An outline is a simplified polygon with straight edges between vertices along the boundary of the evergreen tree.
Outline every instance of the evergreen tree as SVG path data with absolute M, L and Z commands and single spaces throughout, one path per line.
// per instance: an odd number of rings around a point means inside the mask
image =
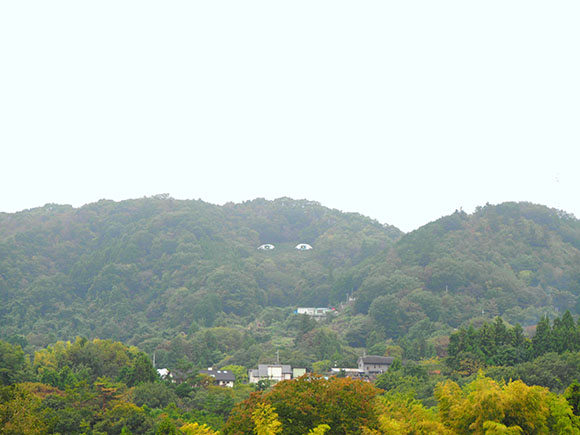
M 489 364 L 496 352 L 496 339 L 494 330 L 488 323 L 484 323 L 478 332 L 478 336 L 479 336 L 477 353 L 482 353 L 484 357 L 484 362 Z
M 569 310 L 567 310 L 562 317 L 557 329 L 554 322 L 554 340 L 557 352 L 572 351 L 578 350 L 578 346 L 576 338 L 578 332 L 575 323 Z
M 522 327 L 519 323 L 515 323 L 517 324 L 510 330 L 510 344 L 516 348 L 522 348 L 526 346 L 526 338 Z
M 578 381 L 574 381 L 565 391 L 564 396 L 570 405 L 574 414 L 578 416 L 580 413 L 580 384 Z
M 502 318 L 500 317 L 496 317 L 493 324 L 493 331 L 495 343 L 496 346 L 503 346 L 509 344 L 511 340 L 509 339 L 511 338 L 507 328 Z
M 153 382 L 158 380 L 157 372 L 153 367 L 152 363 L 147 355 L 143 353 L 139 353 L 135 359 L 132 367 L 129 371 L 128 377 L 126 382 L 129 387 L 134 386 L 142 383 Z
M 546 316 L 541 319 L 537 325 L 536 329 L 536 333 L 532 340 L 532 348 L 534 356 L 539 356 L 551 351 L 553 349 L 552 344 L 552 331 L 549 320 L 547 316 Z

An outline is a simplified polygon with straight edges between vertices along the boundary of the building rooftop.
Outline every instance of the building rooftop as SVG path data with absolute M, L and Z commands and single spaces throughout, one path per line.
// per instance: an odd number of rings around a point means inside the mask
M 270 364 L 259 364 L 257 369 L 252 369 L 252 375 L 255 377 L 267 377 L 269 376 L 268 371 L 268 367 L 281 367 L 282 369 L 282 374 L 292 374 L 292 369 L 290 365 Z
M 363 363 L 368 364 L 387 364 L 389 365 L 393 363 L 394 359 L 394 357 L 389 357 L 377 356 L 369 355 L 371 356 L 360 357 Z
M 231 371 L 223 370 L 203 369 L 198 373 L 213 377 L 218 381 L 233 382 L 236 380 L 235 376 Z

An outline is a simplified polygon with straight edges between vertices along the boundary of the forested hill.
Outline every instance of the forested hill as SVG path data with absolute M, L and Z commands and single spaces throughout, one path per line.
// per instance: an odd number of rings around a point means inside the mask
M 358 289 L 355 293 L 357 313 L 367 313 L 392 336 L 402 336 L 420 323 L 428 330 L 434 331 L 443 325 L 455 327 L 478 318 L 485 320 L 500 315 L 511 323 L 519 322 L 523 325 L 534 325 L 545 313 L 553 317 L 569 309 L 574 313 L 580 313 L 578 298 L 580 294 L 580 221 L 564 212 L 528 203 L 505 203 L 500 205 L 479 207 L 472 216 L 460 211 L 440 219 L 402 237 L 391 250 L 387 250 L 356 267 L 352 275 L 352 286 Z
M 512 324 L 535 325 L 545 313 L 553 318 L 568 309 L 580 315 L 580 220 L 548 207 L 526 203 L 507 203 L 479 208 L 471 215 L 458 211 L 408 234 L 358 214 L 337 212 L 310 201 L 283 198 L 273 201 L 261 200 L 218 206 L 199 201 L 181 201 L 159 196 L 119 202 L 103 200 L 77 209 L 54 204 L 14 214 L 0 214 L 0 337 L 36 347 L 77 336 L 109 338 L 140 346 L 144 350 L 166 349 L 168 363 L 184 357 L 202 365 L 228 361 L 249 366 L 281 349 L 283 357 L 304 365 L 345 355 L 345 365 L 362 352 L 383 353 L 388 339 L 397 340 L 409 358 L 420 358 L 445 353 L 445 339 L 454 328 L 474 322 L 476 326 L 499 315 Z M 339 307 L 340 314 L 317 326 L 298 323 L 292 313 L 297 306 Z M 314 246 L 310 251 L 299 251 L 294 247 L 301 242 Z M 276 245 L 274 251 L 257 250 L 264 243 Z M 357 300 L 343 306 L 348 294 Z M 172 341 L 184 332 L 181 344 Z M 203 348 L 203 355 L 194 353 Z
M 213 325 L 218 317 L 244 324 L 253 319 L 266 306 L 293 307 L 297 305 L 327 306 L 330 299 L 344 299 L 346 295 L 332 297 L 332 285 L 335 275 L 392 246 L 402 233 L 397 229 L 354 213 L 344 213 L 326 208 L 315 202 L 283 198 L 273 201 L 259 199 L 239 204 L 214 205 L 199 201 L 180 201 L 161 195 L 156 197 L 118 202 L 104 200 L 79 208 L 54 204 L 13 214 L 0 213 L 0 334 L 4 337 L 15 335 L 26 336 L 31 344 L 42 345 L 77 335 L 118 339 L 140 344 L 152 337 Z M 296 251 L 295 246 L 300 243 L 308 243 L 316 248 L 311 251 Z M 265 242 L 277 246 L 274 251 L 260 251 L 256 248 Z

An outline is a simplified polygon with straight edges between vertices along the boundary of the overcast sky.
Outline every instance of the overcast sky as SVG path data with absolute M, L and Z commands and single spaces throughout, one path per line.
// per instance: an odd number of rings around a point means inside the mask
M 78 206 L 104 198 L 118 200 L 167 193 L 178 199 L 199 198 L 213 203 L 285 196 L 315 200 L 329 207 L 358 212 L 408 231 L 462 207 L 468 212 L 487 202 L 532 201 L 580 214 L 580 2 L 575 1 L 274 1 L 5 1 L 0 3 L 0 211 L 10 212 L 57 202 Z

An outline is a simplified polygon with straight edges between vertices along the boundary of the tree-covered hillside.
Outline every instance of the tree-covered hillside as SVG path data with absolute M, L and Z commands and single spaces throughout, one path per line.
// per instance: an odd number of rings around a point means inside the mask
M 323 207 L 314 202 L 283 198 L 273 201 L 261 200 L 218 206 L 198 201 L 179 201 L 160 194 L 156 197 L 118 202 L 104 200 L 79 208 L 52 204 L 14 214 L 0 213 L 0 328 L 2 337 L 23 336 L 32 344 L 38 346 L 78 336 L 110 338 L 140 344 L 154 337 L 168 336 L 234 321 L 238 324 L 248 324 L 266 307 L 327 306 L 330 300 L 345 299 L 343 294 L 333 296 L 332 291 L 336 274 L 391 246 L 401 235 L 400 231 L 357 214 L 347 214 Z M 308 243 L 316 248 L 311 251 L 297 251 L 294 247 L 299 243 Z M 265 242 L 277 246 L 274 251 L 260 251 L 256 248 Z
M 510 325 L 534 326 L 545 314 L 553 319 L 569 308 L 574 315 L 580 314 L 580 221 L 560 211 L 528 203 L 508 203 L 480 208 L 471 215 L 459 211 L 407 234 L 357 214 L 338 212 L 314 202 L 283 198 L 273 201 L 260 200 L 218 206 L 198 201 L 179 201 L 163 196 L 118 202 L 102 201 L 76 209 L 69 206 L 51 205 L 14 214 L 0 214 L 0 338 L 35 348 L 78 336 L 119 340 L 157 354 L 159 363 L 171 365 L 185 360 L 198 365 L 234 364 L 248 367 L 272 357 L 278 349 L 283 360 L 294 365 L 311 368 L 353 364 L 362 352 L 400 355 L 411 360 L 446 355 L 449 337 L 453 330 L 473 323 L 477 327 L 499 315 Z M 292 314 L 297 306 L 337 307 L 337 314 L 320 323 Z M 315 249 L 303 252 L 294 249 L 298 243 L 308 243 Z M 277 246 L 272 251 L 257 250 L 265 242 Z
M 512 323 L 519 322 L 523 325 L 533 325 L 546 313 L 552 317 L 569 309 L 579 314 L 578 296 L 580 292 L 580 221 L 560 211 L 528 203 L 505 203 L 500 205 L 478 208 L 472 216 L 460 211 L 431 223 L 401 238 L 392 249 L 388 249 L 354 268 L 351 276 L 352 286 L 357 288 L 355 311 L 364 314 L 368 313 L 384 330 L 387 336 L 397 337 L 406 334 L 421 324 L 423 329 L 435 330 L 442 325 L 456 327 L 472 320 L 480 321 L 500 315 Z

